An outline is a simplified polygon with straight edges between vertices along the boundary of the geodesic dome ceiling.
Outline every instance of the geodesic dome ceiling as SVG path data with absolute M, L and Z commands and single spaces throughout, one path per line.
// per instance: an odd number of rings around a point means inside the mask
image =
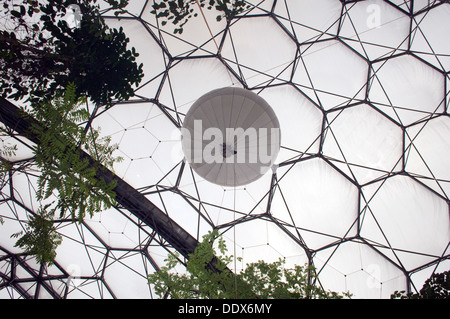
M 351 292 L 355 298 L 387 298 L 396 290 L 418 291 L 430 274 L 450 269 L 450 200 L 450 122 L 448 106 L 450 102 L 450 5 L 444 1 L 382 0 L 356 1 L 320 0 L 251 0 L 249 10 L 229 21 L 216 21 L 216 12 L 197 8 L 199 15 L 186 23 L 183 34 L 174 34 L 170 23 L 163 26 L 150 12 L 153 1 L 130 1 L 127 13 L 119 19 L 105 7 L 104 16 L 110 27 L 123 27 L 144 66 L 145 77 L 133 98 L 107 109 L 92 107 L 91 125 L 118 144 L 117 154 L 125 159 L 113 168 L 124 183 L 118 206 L 86 219 L 80 224 L 62 220 L 56 221 L 58 232 L 64 237 L 53 266 L 40 265 L 16 248 L 10 235 L 21 230 L 38 206 L 35 196 L 36 174 L 32 158 L 33 142 L 22 137 L 17 127 L 9 127 L 1 142 L 19 145 L 16 155 L 7 159 L 19 168 L 1 183 L 0 215 L 4 221 L 0 235 L 0 298 L 155 298 L 146 276 L 163 266 L 168 253 L 179 251 L 184 257 L 208 231 L 216 228 L 224 236 L 230 252 L 241 258 L 237 271 L 248 263 L 263 259 L 269 262 L 284 258 L 287 266 L 311 263 L 318 269 L 320 284 L 327 290 Z M 256 93 L 269 103 L 281 124 L 281 148 L 274 166 L 258 180 L 240 187 L 223 187 L 204 180 L 184 161 L 180 137 L 184 117 L 194 102 L 204 94 L 221 87 L 240 87 Z

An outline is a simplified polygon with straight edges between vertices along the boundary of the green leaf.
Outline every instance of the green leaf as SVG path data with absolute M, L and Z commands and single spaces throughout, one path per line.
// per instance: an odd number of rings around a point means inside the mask
M 21 13 L 15 10 L 12 10 L 10 11 L 11 15 L 12 15 L 17 18 L 21 18 L 22 17 Z

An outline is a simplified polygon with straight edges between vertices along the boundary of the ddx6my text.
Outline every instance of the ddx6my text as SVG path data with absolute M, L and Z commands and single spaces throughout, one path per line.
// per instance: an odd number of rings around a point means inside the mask
M 222 313 L 225 314 L 269 314 L 272 305 L 270 304 L 242 304 L 232 303 L 230 304 L 223 304 L 222 307 Z

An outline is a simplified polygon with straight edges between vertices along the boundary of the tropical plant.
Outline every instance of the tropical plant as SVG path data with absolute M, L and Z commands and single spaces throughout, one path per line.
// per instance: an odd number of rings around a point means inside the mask
M 41 207 L 36 214 L 30 215 L 24 235 L 23 232 L 14 233 L 11 237 L 19 238 L 14 246 L 23 249 L 26 254 L 34 255 L 38 263 L 47 263 L 48 265 L 52 265 L 56 256 L 56 248 L 62 243 L 62 237 L 56 230 L 53 220 L 53 210 L 48 210 L 47 204 L 45 207 Z
M 222 237 L 215 230 L 205 235 L 193 254 L 190 254 L 186 264 L 186 273 L 177 273 L 174 269 L 182 264 L 178 254 L 170 254 L 166 260 L 166 265 L 156 272 L 149 276 L 149 281 L 157 295 L 161 298 L 170 297 L 174 299 L 276 299 L 295 299 L 310 298 L 314 299 L 351 297 L 350 293 L 346 292 L 342 294 L 325 290 L 317 284 L 317 277 L 314 267 L 308 266 L 296 266 L 291 269 L 285 268 L 285 261 L 281 259 L 277 261 L 270 263 L 261 260 L 254 263 L 247 264 L 245 269 L 238 273 L 234 273 L 226 267 L 234 260 L 232 255 L 226 255 L 227 248 Z

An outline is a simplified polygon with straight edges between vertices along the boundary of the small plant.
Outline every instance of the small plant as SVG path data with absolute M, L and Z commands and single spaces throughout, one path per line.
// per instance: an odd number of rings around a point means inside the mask
M 40 208 L 36 214 L 30 215 L 25 234 L 22 235 L 22 232 L 17 233 L 12 235 L 12 237 L 19 238 L 16 243 L 15 246 L 23 249 L 25 253 L 35 256 L 37 263 L 47 263 L 48 265 L 52 265 L 56 256 L 56 248 L 62 243 L 62 237 L 56 230 L 53 221 L 53 210 L 48 210 L 47 206 Z

